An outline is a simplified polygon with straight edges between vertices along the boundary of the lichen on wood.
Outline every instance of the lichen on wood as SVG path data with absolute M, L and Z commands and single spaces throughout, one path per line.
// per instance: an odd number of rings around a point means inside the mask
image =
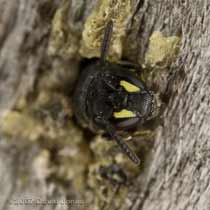
M 145 56 L 145 65 L 150 68 L 162 69 L 166 69 L 176 58 L 177 55 L 179 51 L 180 45 L 180 41 L 181 41 L 180 37 L 174 36 L 165 37 L 161 32 L 157 31 L 156 31 L 150 36 L 149 40 L 149 43 L 148 50 Z
M 82 41 L 82 46 L 80 50 L 80 54 L 84 57 L 91 58 L 96 57 L 100 57 L 100 48 L 104 33 L 104 29 L 109 21 L 112 20 L 114 24 L 113 32 L 110 49 L 109 54 L 109 59 L 116 61 L 122 58 L 123 42 L 124 38 L 126 34 L 126 26 L 131 16 L 131 0 L 105 0 L 103 1 L 99 1 L 94 9 L 86 21 L 83 32 Z
M 80 46 L 79 35 L 72 31 L 72 30 L 69 25 L 68 19 L 68 15 L 71 7 L 71 1 L 64 0 L 61 5 L 56 11 L 52 21 L 52 27 L 49 41 L 48 50 L 49 55 L 56 56 L 60 56 L 65 59 L 73 58 L 77 56 L 78 54 L 78 50 Z
M 55 69 L 61 69 L 62 75 L 66 75 L 69 69 L 73 71 L 71 56 L 77 55 L 77 50 L 68 51 L 69 42 L 71 35 L 65 35 L 67 42 L 63 41 L 62 35 L 60 41 L 58 35 L 58 44 L 50 45 L 55 46 L 51 57 L 48 50 L 50 34 L 53 30 L 52 21 L 57 9 L 62 8 L 62 2 L 55 0 L 46 0 L 40 1 L 28 0 L 14 1 L 0 0 L 1 11 L 0 52 L 0 116 L 6 116 L 11 119 L 14 124 L 22 123 L 17 130 L 9 128 L 10 137 L 1 132 L 0 149 L 0 163 L 1 195 L 0 210 L 23 209 L 48 209 L 59 208 L 59 206 L 39 205 L 16 206 L 9 203 L 11 199 L 26 195 L 30 197 L 38 196 L 42 198 L 61 200 L 62 199 L 85 199 L 87 206 L 61 206 L 70 209 L 93 207 L 99 207 L 88 201 L 93 201 L 95 187 L 91 190 L 82 188 L 76 189 L 75 186 L 86 187 L 86 176 L 88 172 L 87 165 L 94 166 L 93 149 L 84 139 L 82 133 L 70 118 L 68 126 L 64 129 L 60 120 L 54 112 L 48 110 L 54 110 L 52 103 L 48 103 L 43 106 L 29 107 L 28 102 L 35 102 L 40 91 L 49 91 L 47 95 L 58 91 L 62 98 L 68 91 L 64 87 L 62 78 L 57 79 Z M 141 173 L 137 172 L 138 178 L 132 178 L 134 184 L 129 185 L 124 200 L 119 197 L 121 209 L 149 209 L 153 210 L 180 209 L 190 210 L 195 209 L 209 210 L 209 171 L 209 122 L 210 118 L 209 107 L 209 83 L 209 50 L 209 27 L 209 2 L 205 0 L 197 1 L 154 1 L 148 0 L 142 1 L 136 0 L 132 18 L 128 22 L 129 27 L 126 35 L 130 38 L 126 45 L 118 45 L 110 59 L 118 60 L 121 56 L 121 49 L 125 48 L 125 58 L 144 64 L 146 54 L 150 47 L 149 40 L 154 31 L 159 31 L 166 37 L 177 36 L 182 38 L 178 56 L 168 62 L 165 55 L 159 59 L 155 54 L 146 61 L 149 72 L 155 71 L 154 77 L 147 78 L 152 87 L 162 93 L 169 87 L 168 102 L 162 115 L 161 126 L 157 129 L 158 133 L 152 150 L 146 158 L 145 164 L 141 168 Z M 84 19 L 93 12 L 98 1 L 92 0 L 85 0 L 84 10 L 81 15 Z M 31 125 L 38 122 L 38 126 L 42 125 L 41 134 L 37 138 L 31 137 Z M 106 20 L 99 27 L 96 49 L 99 50 L 102 33 Z M 69 135 L 74 137 L 73 129 L 80 133 L 78 144 Z M 24 100 L 17 106 L 16 101 L 21 96 L 27 96 L 26 104 Z M 60 30 L 69 31 L 61 23 L 64 16 L 59 20 Z M 51 73 L 57 81 L 48 83 L 48 77 Z M 34 119 L 34 113 L 41 113 L 45 115 Z M 52 96 L 49 101 L 54 102 L 61 98 Z M 68 82 L 70 90 L 73 86 L 72 77 Z M 100 57 L 99 51 L 93 53 L 93 57 Z M 158 71 L 162 64 L 168 68 Z M 75 0 L 74 4 L 78 6 L 82 2 Z M 43 132 L 43 128 L 47 125 L 48 129 Z M 83 198 L 79 191 L 86 194 Z M 86 57 L 86 53 L 81 53 L 82 57 Z M 117 154 L 118 161 L 123 160 Z M 24 133 L 19 131 L 25 127 Z M 94 179 L 93 173 L 89 175 Z M 48 122 L 43 124 L 43 120 Z M 16 137 L 17 133 L 20 138 Z

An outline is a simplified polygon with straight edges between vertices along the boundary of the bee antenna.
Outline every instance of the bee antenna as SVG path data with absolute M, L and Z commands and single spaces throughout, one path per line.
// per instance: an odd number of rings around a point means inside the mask
M 104 36 L 103 41 L 101 47 L 101 63 L 105 63 L 109 48 L 112 35 L 113 29 L 113 22 L 114 21 L 110 20 L 105 28 Z

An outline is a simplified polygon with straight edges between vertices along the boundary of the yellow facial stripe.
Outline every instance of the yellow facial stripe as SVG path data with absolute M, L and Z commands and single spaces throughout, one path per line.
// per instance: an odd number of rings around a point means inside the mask
M 127 92 L 140 92 L 140 88 L 124 80 L 121 80 L 120 83 L 121 86 L 124 87 Z
M 129 118 L 136 117 L 136 114 L 131 111 L 124 109 L 119 112 L 114 112 L 113 114 L 114 118 Z

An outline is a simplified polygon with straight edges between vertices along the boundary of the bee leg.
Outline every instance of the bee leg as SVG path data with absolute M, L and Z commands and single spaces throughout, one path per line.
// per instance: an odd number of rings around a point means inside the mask
M 115 90 L 116 92 L 117 88 L 112 85 L 105 77 L 103 80 L 106 85 L 113 90 Z
M 134 63 L 127 61 L 122 60 L 117 63 L 123 67 L 130 68 L 133 70 L 138 71 L 136 72 L 141 73 L 142 69 L 140 65 L 136 63 Z
M 99 169 L 100 174 L 102 178 L 106 179 L 113 185 L 118 185 L 116 184 L 125 185 L 127 181 L 127 176 L 123 169 L 117 164 L 115 163 L 113 163 L 107 166 L 101 166 Z
M 98 124 L 102 126 L 112 138 L 118 144 L 121 149 L 134 163 L 138 165 L 140 164 L 140 160 L 134 151 L 124 142 L 121 137 L 117 135 L 114 127 L 109 121 L 105 120 L 99 116 L 94 120 L 98 123 Z
M 119 136 L 115 135 L 113 137 L 116 142 L 120 147 L 123 152 L 136 164 L 138 165 L 140 164 L 140 160 L 134 151 L 122 140 Z
M 107 141 L 111 141 L 112 139 L 112 137 L 108 134 L 110 133 L 105 133 L 101 135 L 105 138 L 106 138 Z

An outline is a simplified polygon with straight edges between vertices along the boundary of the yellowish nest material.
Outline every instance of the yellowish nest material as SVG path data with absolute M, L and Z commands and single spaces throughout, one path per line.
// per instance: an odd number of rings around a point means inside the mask
M 95 9 L 88 18 L 85 24 L 85 27 L 83 32 L 83 36 L 82 45 L 80 50 L 80 54 L 84 57 L 90 58 L 95 57 L 100 57 L 100 48 L 104 33 L 104 29 L 109 21 L 112 20 L 114 23 L 113 33 L 111 42 L 111 46 L 109 52 L 109 60 L 116 61 L 120 59 L 122 55 L 122 43 L 125 36 L 126 30 L 126 25 L 131 15 L 131 0 L 102 0 L 104 1 L 99 1 Z
M 179 50 L 180 44 L 181 39 L 180 38 L 176 36 L 164 37 L 162 33 L 158 31 L 155 31 L 151 36 L 150 38 L 149 47 L 145 57 L 145 65 L 153 68 L 157 67 L 159 68 L 163 68 L 163 69 L 170 65 L 171 63 L 175 58 Z

